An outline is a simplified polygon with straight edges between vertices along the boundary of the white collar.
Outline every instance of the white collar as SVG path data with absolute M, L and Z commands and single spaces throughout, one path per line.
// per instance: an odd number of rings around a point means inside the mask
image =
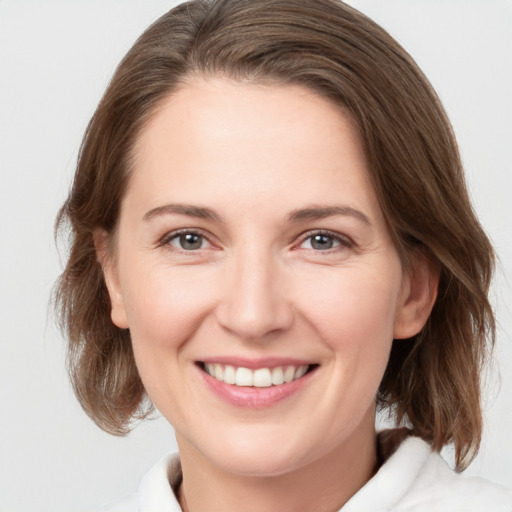
M 450 512 L 485 511 L 490 510 L 508 512 L 512 511 L 512 492 L 502 487 L 477 477 L 463 477 L 453 472 L 439 454 L 432 451 L 430 445 L 418 437 L 404 437 L 403 431 L 396 430 L 389 435 L 379 435 L 379 446 L 386 460 L 379 470 L 342 508 L 339 512 L 420 512 L 445 511 Z M 178 454 L 172 454 L 163 458 L 145 475 L 140 484 L 138 492 L 138 512 L 182 512 L 173 489 L 178 488 L 182 478 L 181 467 Z

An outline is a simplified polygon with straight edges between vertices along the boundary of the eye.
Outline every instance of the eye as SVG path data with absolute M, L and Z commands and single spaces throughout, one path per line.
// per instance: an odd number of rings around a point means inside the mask
M 193 251 L 203 249 L 207 247 L 208 243 L 205 237 L 201 234 L 196 232 L 190 231 L 179 232 L 181 233 L 172 234 L 166 239 L 165 243 L 179 250 L 186 251 Z
M 305 237 L 300 245 L 300 248 L 307 249 L 311 249 L 317 251 L 325 251 L 341 247 L 351 247 L 352 243 L 347 239 L 339 235 L 327 232 L 317 232 Z

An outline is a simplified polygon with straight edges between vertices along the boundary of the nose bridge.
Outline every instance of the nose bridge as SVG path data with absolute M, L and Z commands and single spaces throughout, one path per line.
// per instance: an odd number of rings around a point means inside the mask
M 219 307 L 218 318 L 223 327 L 243 338 L 250 339 L 261 339 L 270 333 L 285 329 L 289 326 L 292 319 L 292 311 L 283 287 L 283 272 L 277 257 L 268 248 L 256 247 L 252 244 L 233 252 L 230 263 L 226 269 L 226 286 L 223 294 L 223 299 Z

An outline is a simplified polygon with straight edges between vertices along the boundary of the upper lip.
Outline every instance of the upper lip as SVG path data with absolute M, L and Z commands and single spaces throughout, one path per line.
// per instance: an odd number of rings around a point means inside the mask
M 221 356 L 216 356 L 214 357 L 207 357 L 196 362 L 201 363 L 229 365 L 236 367 L 242 367 L 250 369 L 267 368 L 272 368 L 282 366 L 297 366 L 317 364 L 313 361 L 295 358 L 276 357 L 254 358 L 250 358 L 230 356 L 225 357 Z

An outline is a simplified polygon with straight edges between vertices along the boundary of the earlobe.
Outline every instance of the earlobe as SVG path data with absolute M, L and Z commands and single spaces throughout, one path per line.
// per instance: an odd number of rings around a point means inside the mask
M 412 267 L 408 273 L 404 278 L 401 301 L 399 309 L 396 314 L 393 337 L 396 339 L 404 339 L 409 338 L 418 334 L 427 322 L 436 300 L 440 275 L 440 270 L 438 264 L 433 261 L 423 253 L 417 253 L 413 258 Z
M 118 327 L 124 329 L 129 328 L 128 324 L 122 291 L 120 286 L 117 265 L 110 249 L 110 242 L 108 233 L 102 229 L 98 229 L 93 232 L 94 243 L 98 261 L 101 265 L 106 286 L 109 294 L 111 305 L 111 318 L 113 323 Z

